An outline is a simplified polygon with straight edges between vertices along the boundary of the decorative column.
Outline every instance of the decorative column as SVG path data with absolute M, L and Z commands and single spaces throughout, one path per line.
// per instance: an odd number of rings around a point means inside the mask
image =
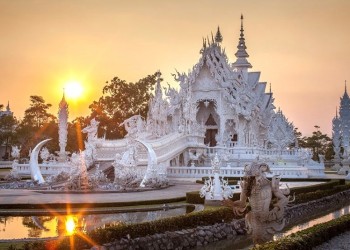
M 333 148 L 335 153 L 333 161 L 334 165 L 333 165 L 332 169 L 337 171 L 340 170 L 341 167 L 339 163 L 341 162 L 340 153 L 341 139 L 341 122 L 339 118 L 338 117 L 338 113 L 336 110 L 336 117 L 333 119 L 332 124 L 332 132 Z
M 58 153 L 58 161 L 61 162 L 66 162 L 67 153 L 65 150 L 67 142 L 67 137 L 68 131 L 67 133 L 68 125 L 68 105 L 65 99 L 65 96 L 63 92 L 63 96 L 61 101 L 59 105 L 58 117 L 59 127 L 58 129 L 59 133 L 59 144 L 60 150 Z
M 232 189 L 228 186 L 228 182 L 222 178 L 220 180 L 220 166 L 221 162 L 217 154 L 217 152 L 214 157 L 211 161 L 212 167 L 212 172 L 214 176 L 209 176 L 209 179 L 205 181 L 204 186 L 202 187 L 200 191 L 200 195 L 201 197 L 205 197 L 205 204 L 208 205 L 221 205 L 221 201 L 228 198 L 232 198 L 233 194 L 233 193 Z

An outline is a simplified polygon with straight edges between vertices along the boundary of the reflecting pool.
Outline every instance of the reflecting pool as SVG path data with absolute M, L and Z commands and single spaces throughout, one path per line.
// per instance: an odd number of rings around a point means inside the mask
M 78 232 L 85 233 L 101 227 L 105 228 L 123 223 L 129 224 L 157 220 L 163 218 L 182 215 L 190 211 L 188 206 L 182 206 L 174 208 L 168 207 L 167 208 L 154 211 L 128 212 L 108 214 L 90 214 L 78 215 L 80 214 L 66 215 L 40 216 L 0 216 L 0 241 L 13 239 L 34 238 L 47 238 L 71 235 Z

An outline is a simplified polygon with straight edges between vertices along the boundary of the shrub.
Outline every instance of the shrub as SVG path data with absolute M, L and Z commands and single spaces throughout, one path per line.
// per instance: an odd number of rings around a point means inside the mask
M 316 246 L 321 244 L 329 240 L 333 237 L 346 231 L 350 230 L 350 215 L 345 215 L 337 219 L 329 221 L 325 223 L 319 224 L 307 229 L 292 234 L 286 237 L 280 239 L 276 241 L 271 241 L 261 245 L 251 248 L 254 250 L 294 250 L 298 249 L 302 250 L 311 249 Z
M 231 221 L 234 217 L 231 209 L 224 207 L 214 209 L 210 209 L 174 217 L 166 218 L 158 220 L 135 224 L 126 224 L 122 223 L 118 225 L 102 229 L 97 229 L 87 234 L 87 237 L 91 239 L 96 244 L 104 244 L 118 239 L 125 238 L 130 236 L 131 238 L 142 237 L 158 233 L 162 233 L 166 231 L 173 231 L 197 227 L 197 226 L 212 225 L 216 223 L 227 222 Z M 52 241 L 48 243 L 52 249 L 70 249 L 70 242 L 74 242 L 75 249 L 82 249 L 90 247 L 86 241 L 75 235 L 73 240 L 66 238 L 60 241 Z

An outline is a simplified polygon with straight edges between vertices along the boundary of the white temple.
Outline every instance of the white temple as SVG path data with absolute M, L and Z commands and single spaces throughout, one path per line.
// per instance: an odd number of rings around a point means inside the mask
M 281 110 L 275 111 L 274 100 L 271 88 L 266 92 L 266 82 L 260 82 L 260 72 L 251 71 L 252 66 L 249 62 L 245 42 L 242 15 L 240 34 L 235 61 L 231 64 L 221 44 L 223 40 L 219 27 L 215 36 L 203 40 L 203 45 L 200 51 L 200 59 L 187 74 L 176 72 L 174 77 L 179 86 L 178 91 L 175 87 L 162 88 L 159 73 L 154 97 L 149 101 L 149 111 L 146 119 L 137 114 L 125 120 L 121 125 L 125 126 L 127 133 L 124 139 L 112 140 L 97 137 L 98 121 L 92 119 L 91 124 L 81 131 L 88 134 L 84 154 L 85 163 L 90 166 L 94 163 L 104 169 L 113 168 L 115 173 L 121 172 L 122 168 L 133 168 L 144 176 L 141 186 L 149 180 L 162 179 L 157 177 L 200 177 L 212 175 L 211 162 L 215 155 L 221 161 L 216 174 L 222 176 L 243 176 L 246 165 L 260 160 L 269 165 L 273 175 L 279 175 L 286 178 L 324 177 L 324 162 L 319 163 L 312 160 L 310 150 L 298 148 L 293 125 L 284 115 Z M 37 163 L 37 151 L 33 157 L 33 165 L 13 163 L 19 174 L 24 174 L 34 167 L 45 176 L 72 168 L 72 159 L 66 159 L 66 152 L 68 105 L 63 96 L 59 109 L 59 140 L 60 148 L 58 161 L 40 164 Z M 348 130 L 348 145 L 350 135 Z
M 251 71 L 252 66 L 249 62 L 245 42 L 242 15 L 240 35 L 235 61 L 231 64 L 221 44 L 223 40 L 219 27 L 215 36 L 203 40 L 203 45 L 200 51 L 200 59 L 187 74 L 176 72 L 174 77 L 179 86 L 178 90 L 172 87 L 164 88 L 164 94 L 158 78 L 155 95 L 149 102 L 149 112 L 146 120 L 137 115 L 128 119 L 123 123 L 128 133 L 124 139 L 118 140 L 108 140 L 101 138 L 94 140 L 95 160 L 101 162 L 114 161 L 116 156 L 125 155 L 125 148 L 134 147 L 135 140 L 141 141 L 151 146 L 156 154 L 158 164 L 166 168 L 169 177 L 195 177 L 206 176 L 211 173 L 210 161 L 217 152 L 222 162 L 221 175 L 228 176 L 242 176 L 245 165 L 259 159 L 270 165 L 274 174 L 296 178 L 318 176 L 324 176 L 324 164 L 311 161 L 311 154 L 309 150 L 289 147 L 293 142 L 297 145 L 293 126 L 284 115 L 281 110 L 275 111 L 274 100 L 271 90 L 266 92 L 266 82 L 260 82 L 260 72 Z M 145 149 L 139 148 L 138 152 L 134 150 L 127 156 L 137 160 L 137 165 L 141 167 L 147 165 L 147 154 Z
M 347 92 L 346 81 L 345 84 L 345 90 L 343 96 L 340 100 L 339 116 L 336 110 L 336 115 L 332 121 L 332 128 L 333 146 L 335 154 L 334 156 L 335 170 L 337 170 L 339 174 L 349 174 L 350 172 L 349 164 L 350 158 L 350 100 L 349 96 Z M 339 163 L 342 163 L 343 167 L 340 166 Z
M 13 116 L 13 113 L 10 108 L 9 101 L 6 107 L 6 110 L 0 110 L 0 117 L 7 115 L 12 116 Z

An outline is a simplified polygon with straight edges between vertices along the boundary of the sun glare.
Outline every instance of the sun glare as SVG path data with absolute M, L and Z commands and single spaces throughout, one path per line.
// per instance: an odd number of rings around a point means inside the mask
M 76 225 L 73 217 L 72 216 L 68 216 L 65 223 L 67 235 L 72 235 L 75 231 Z
M 81 84 L 82 83 L 80 83 L 76 81 L 69 81 L 65 86 L 64 91 L 67 98 L 72 99 L 77 99 L 81 97 L 83 92 L 83 88 Z

